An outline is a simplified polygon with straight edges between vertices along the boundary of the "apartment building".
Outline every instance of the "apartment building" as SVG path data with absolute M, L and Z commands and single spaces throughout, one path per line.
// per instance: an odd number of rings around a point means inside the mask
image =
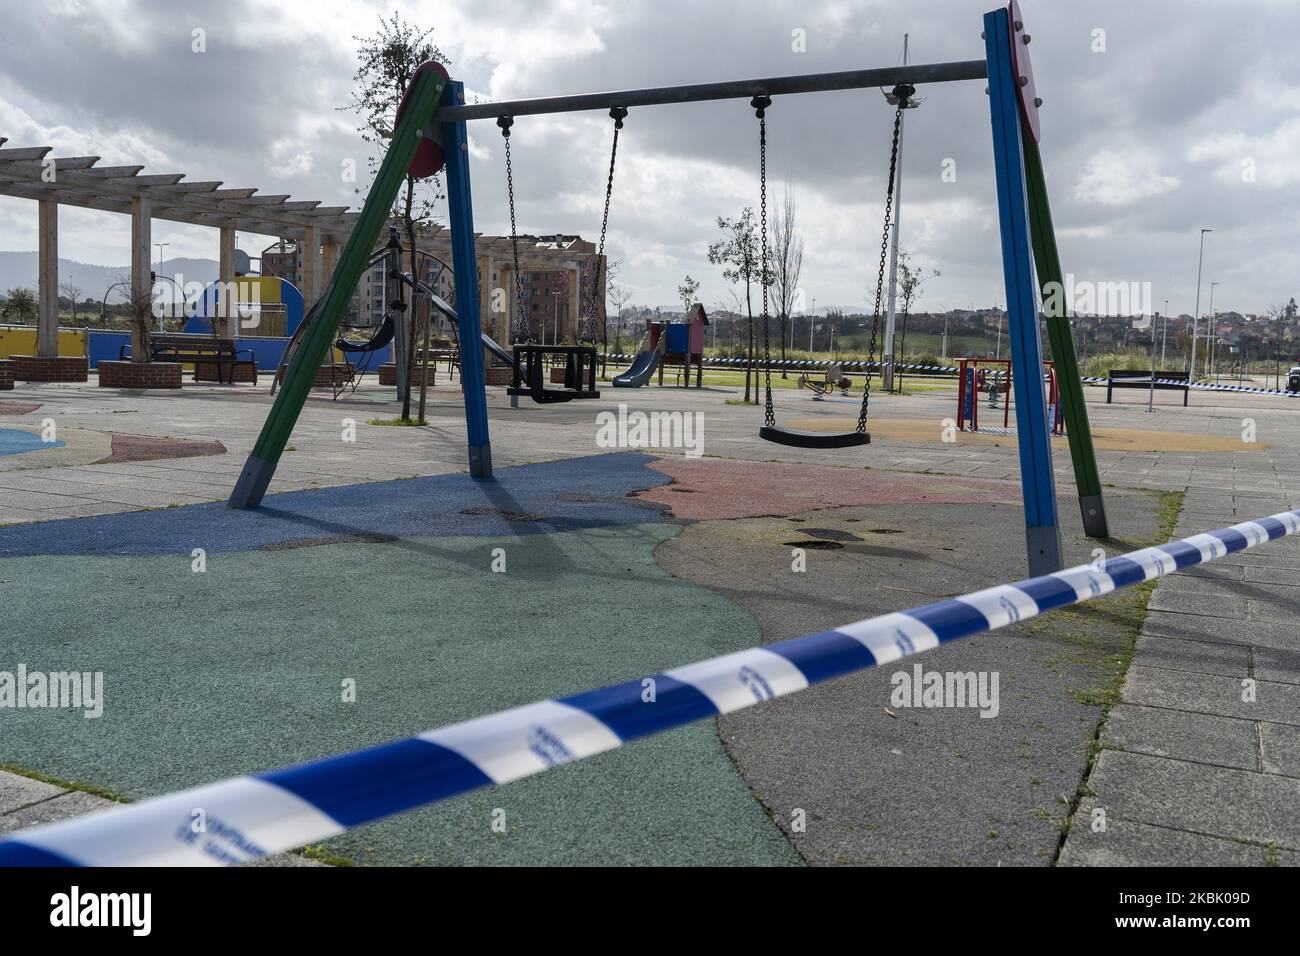
M 522 290 L 526 311 L 537 335 L 547 342 L 564 341 L 576 332 L 592 295 L 593 271 L 600 259 L 600 278 L 596 303 L 596 338 L 602 337 L 605 320 L 605 257 L 597 257 L 595 244 L 575 235 L 519 235 L 520 252 L 534 267 L 522 272 Z M 381 324 L 387 301 L 383 265 L 376 265 L 365 273 L 354 292 L 346 322 L 359 326 Z M 485 330 L 494 331 L 503 342 L 510 339 L 504 315 L 495 318 L 490 314 L 491 290 L 502 289 L 511 315 L 515 293 L 509 260 L 484 255 L 479 268 L 490 271 L 488 289 L 484 291 Z M 298 242 L 283 239 L 265 248 L 261 257 L 261 275 L 275 275 L 302 288 L 302 255 Z M 447 265 L 429 255 L 420 256 L 422 279 L 443 299 L 452 300 L 454 286 L 449 255 Z M 451 337 L 450 322 L 435 312 L 431 331 L 435 336 Z M 509 237 L 481 236 L 480 241 L 484 248 L 509 242 Z M 557 259 L 556 269 L 536 268 L 538 261 Z M 577 316 L 573 315 L 576 301 L 572 284 L 577 281 Z M 567 268 L 567 262 L 577 262 L 577 270 Z M 559 267 L 558 260 L 566 261 L 566 267 Z

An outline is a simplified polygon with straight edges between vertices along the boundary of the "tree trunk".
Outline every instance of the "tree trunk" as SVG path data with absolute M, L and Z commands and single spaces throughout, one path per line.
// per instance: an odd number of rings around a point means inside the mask
M 407 351 L 405 389 L 402 398 L 402 420 L 409 420 L 410 416 L 412 376 L 414 372 L 415 336 L 414 307 L 417 294 L 413 287 L 411 293 L 411 306 L 404 315 L 399 315 L 396 320 L 406 323 L 407 331 L 406 341 Z M 412 219 L 412 211 L 414 188 L 414 179 L 408 175 L 405 204 L 405 222 L 409 247 L 409 255 L 412 277 L 418 281 L 420 275 L 418 267 L 418 254 L 416 246 L 416 233 L 415 224 Z
M 148 325 L 136 318 L 132 323 L 132 345 L 131 362 L 138 364 L 147 364 L 150 359 L 150 339 Z
M 780 350 L 780 354 L 783 365 L 782 370 L 782 379 L 788 379 L 788 372 L 784 364 L 787 356 L 786 349 L 786 343 L 790 318 L 788 314 L 784 314 L 781 319 L 780 324 L 781 337 Z
M 750 386 L 754 355 L 753 349 L 754 339 L 753 318 L 750 285 L 747 277 L 746 284 L 746 306 L 748 318 L 748 357 L 746 365 L 744 401 L 747 405 L 750 401 Z

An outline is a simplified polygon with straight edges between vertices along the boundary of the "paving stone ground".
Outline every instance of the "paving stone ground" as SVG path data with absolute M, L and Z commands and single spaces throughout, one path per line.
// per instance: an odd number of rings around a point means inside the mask
M 1160 580 L 1154 591 L 1119 700 L 1102 729 L 1096 760 L 1080 772 L 1085 794 L 1056 858 L 1063 864 L 1296 865 L 1300 847 L 1300 543 L 1288 539 Z M 0 411 L 0 426 L 32 428 L 50 417 L 70 436 L 86 435 L 81 457 L 108 446 L 111 433 L 221 442 L 227 455 L 89 465 L 64 448 L 7 457 L 0 473 L 0 524 L 32 522 L 222 500 L 228 494 L 269 408 L 270 397 L 250 387 L 192 386 L 168 395 L 99 390 L 90 385 L 19 384 Z M 882 441 L 849 454 L 784 448 L 756 440 L 762 409 L 726 405 L 735 389 L 607 389 L 599 401 L 543 409 L 528 405 L 515 409 L 494 389 L 490 404 L 494 459 L 500 467 L 607 452 L 596 443 L 595 415 L 625 403 L 630 409 L 697 412 L 703 415 L 706 457 L 822 467 L 808 476 L 812 495 L 833 469 L 869 469 L 1016 481 L 1020 475 L 1014 442 L 956 446 L 938 440 L 955 400 L 948 394 L 873 398 L 874 417 L 936 421 L 934 442 Z M 1154 413 L 1134 391 L 1107 407 L 1103 390 L 1089 389 L 1090 415 L 1095 426 L 1259 439 L 1238 452 L 1100 452 L 1100 470 L 1113 496 L 1122 489 L 1186 492 L 1175 534 L 1189 534 L 1300 505 L 1300 403 L 1262 396 L 1196 393 L 1185 410 L 1179 396 L 1157 395 Z M 427 428 L 383 428 L 365 422 L 397 414 L 380 389 L 367 385 L 353 402 L 314 398 L 305 410 L 270 490 L 279 492 L 465 471 L 465 431 L 457 387 L 433 389 Z M 724 720 L 723 734 L 742 775 L 770 787 L 774 806 L 790 802 L 780 792 L 816 778 L 795 738 L 780 746 L 739 725 L 732 737 Z M 0 829 L 101 808 L 100 797 L 0 774 Z M 824 831 L 791 844 L 810 862 L 905 861 L 906 840 L 892 840 L 870 819 L 861 834 L 843 838 L 842 860 Z M 817 614 L 908 607 L 948 576 L 955 588 L 967 583 L 927 541 L 920 587 L 858 596 L 851 588 Z M 796 697 L 751 713 L 792 717 L 805 705 L 814 719 L 793 723 L 812 738 L 840 713 L 845 729 L 861 718 L 861 696 L 837 689 L 828 698 Z M 1019 822 L 1003 829 L 1008 862 L 1045 862 L 1046 830 Z M 988 501 L 970 507 L 1005 509 L 998 552 L 988 567 L 1015 574 L 1017 507 Z M 777 397 L 783 418 L 843 417 L 843 408 L 782 391 Z M 798 617 L 799 592 L 770 596 L 767 608 L 750 609 L 766 638 L 774 614 Z M 850 784 L 824 793 L 840 812 L 882 797 L 878 785 L 858 791 Z M 1068 455 L 1054 456 L 1063 519 L 1071 515 L 1072 477 Z M 1146 531 L 1113 507 L 1112 536 L 1135 544 Z M 841 513 L 800 514 L 805 527 L 827 526 L 852 515 L 853 504 L 834 500 Z M 967 759 L 969 777 L 996 785 L 998 763 Z M 937 738 L 917 772 L 944 760 Z M 924 833 L 924 801 L 906 833 Z M 356 442 L 341 441 L 349 419 L 358 424 Z M 892 517 L 924 520 L 898 506 Z M 783 783 L 778 758 L 796 775 Z M 690 543 L 690 529 L 669 547 Z M 1103 810 L 1106 830 L 1093 827 Z

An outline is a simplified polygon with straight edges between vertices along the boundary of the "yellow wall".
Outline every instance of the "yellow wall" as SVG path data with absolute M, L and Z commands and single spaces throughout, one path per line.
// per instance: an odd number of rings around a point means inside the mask
M 34 327 L 12 327 L 0 326 L 0 358 L 5 358 L 15 355 L 35 355 L 37 351 L 37 333 Z M 60 329 L 58 334 L 59 354 L 63 356 L 86 356 L 86 340 L 84 331 Z
M 273 304 L 281 302 L 280 287 L 280 280 L 273 276 L 260 277 L 254 276 L 241 276 L 236 278 L 236 288 L 238 300 L 243 303 L 258 303 Z

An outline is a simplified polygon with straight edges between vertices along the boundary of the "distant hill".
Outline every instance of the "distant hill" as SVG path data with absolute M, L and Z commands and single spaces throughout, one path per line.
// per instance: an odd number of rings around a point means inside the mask
M 114 266 L 100 266 L 59 258 L 59 284 L 69 283 L 80 289 L 79 299 L 103 297 L 108 287 L 130 273 L 130 265 Z M 38 257 L 36 252 L 2 251 L 0 255 L 0 297 L 12 287 L 26 287 L 35 291 L 37 285 Z M 197 282 L 208 283 L 218 278 L 218 261 L 209 259 L 174 258 L 165 260 L 159 274 L 174 278 L 181 283 Z

